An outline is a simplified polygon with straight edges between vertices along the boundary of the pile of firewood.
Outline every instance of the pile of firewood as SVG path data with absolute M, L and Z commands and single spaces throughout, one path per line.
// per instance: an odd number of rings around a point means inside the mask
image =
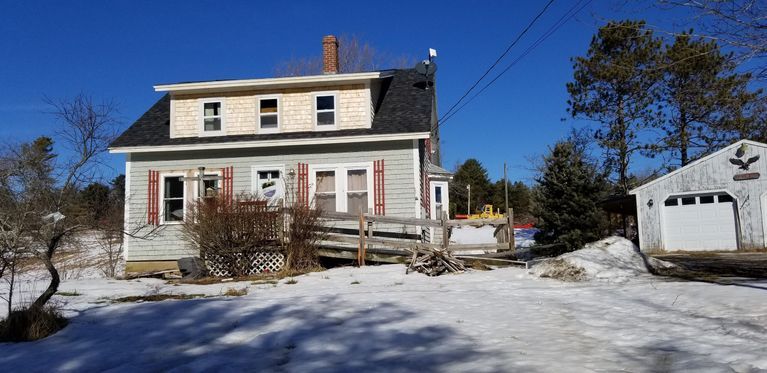
M 463 261 L 454 257 L 446 250 L 422 247 L 417 247 L 411 250 L 413 253 L 412 259 L 406 271 L 406 275 L 411 270 L 423 273 L 429 276 L 437 276 L 446 273 L 460 273 L 466 270 Z

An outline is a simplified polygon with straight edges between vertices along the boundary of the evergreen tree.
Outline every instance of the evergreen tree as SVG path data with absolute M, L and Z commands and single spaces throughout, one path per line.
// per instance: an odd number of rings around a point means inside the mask
M 663 70 L 662 99 L 668 118 L 661 127 L 664 133 L 661 143 L 663 150 L 669 151 L 673 158 L 677 159 L 680 166 L 684 166 L 699 156 L 719 148 L 742 134 L 732 130 L 741 125 L 756 124 L 755 118 L 748 117 L 748 108 L 759 100 L 758 96 L 760 92 L 750 92 L 747 87 L 751 74 L 735 74 L 731 54 L 723 54 L 716 42 L 692 38 L 691 32 L 677 35 L 674 43 L 666 47 L 663 56 Z
M 466 214 L 468 201 L 467 185 L 471 185 L 471 205 L 472 213 L 487 203 L 491 203 L 493 192 L 493 186 L 490 181 L 487 171 L 477 159 L 467 159 L 456 171 L 453 180 L 450 184 L 450 199 L 453 210 L 450 215 L 461 214 Z
M 522 182 L 508 182 L 509 207 L 513 208 L 515 221 L 520 222 L 526 222 L 530 220 L 532 194 L 530 188 Z M 493 185 L 494 193 L 491 201 L 495 208 L 500 208 L 503 213 L 507 213 L 503 209 L 505 206 L 505 189 L 503 180 L 498 180 Z
M 586 243 L 601 239 L 606 223 L 604 214 L 597 204 L 605 195 L 607 187 L 603 176 L 597 172 L 597 167 L 587 159 L 582 151 L 569 141 L 556 143 L 549 155 L 544 158 L 544 164 L 540 174 L 536 179 L 537 184 L 534 195 L 536 205 L 535 214 L 539 220 L 537 226 L 540 230 L 535 236 L 536 242 L 544 244 L 555 243 L 562 243 L 570 250 L 579 249 Z
M 109 212 L 111 203 L 110 202 L 110 188 L 102 183 L 96 182 L 92 182 L 80 192 L 81 203 L 88 220 L 90 224 L 97 225 Z
M 600 28 L 592 40 L 586 56 L 574 58 L 574 81 L 567 84 L 567 89 L 570 95 L 568 112 L 573 116 L 593 120 L 602 125 L 595 133 L 596 142 L 605 150 L 604 164 L 616 177 L 622 192 L 627 193 L 630 188 L 629 181 L 629 167 L 634 154 L 646 149 L 646 145 L 641 140 L 640 133 L 658 120 L 654 108 L 657 98 L 657 84 L 659 76 L 658 64 L 661 42 L 653 36 L 652 32 L 644 29 L 644 21 L 611 22 Z

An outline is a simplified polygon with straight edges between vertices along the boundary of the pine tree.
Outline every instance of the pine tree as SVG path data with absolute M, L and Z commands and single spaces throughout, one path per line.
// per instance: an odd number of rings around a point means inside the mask
M 657 114 L 653 108 L 657 100 L 658 65 L 661 43 L 650 31 L 644 29 L 644 21 L 611 22 L 600 28 L 592 40 L 586 56 L 574 58 L 574 81 L 567 84 L 567 89 L 570 95 L 568 112 L 573 116 L 594 120 L 602 125 L 595 133 L 596 142 L 605 150 L 604 166 L 612 171 L 623 193 L 627 193 L 630 188 L 629 181 L 629 167 L 634 153 L 646 150 L 647 144 L 642 143 L 640 133 L 657 122 Z
M 678 165 L 683 166 L 700 156 L 719 148 L 742 134 L 732 130 L 740 124 L 756 124 L 755 118 L 749 117 L 748 108 L 759 100 L 758 96 L 760 92 L 750 92 L 747 87 L 751 74 L 738 74 L 734 72 L 735 67 L 731 54 L 723 54 L 716 42 L 693 38 L 690 32 L 677 35 L 674 43 L 666 47 L 663 56 L 663 82 L 661 86 L 662 99 L 668 118 L 661 127 L 664 133 L 661 143 L 663 148 L 678 160 Z
M 472 212 L 480 208 L 487 203 L 491 203 L 493 192 L 493 187 L 488 176 L 487 171 L 477 159 L 468 159 L 458 168 L 450 185 L 450 199 L 453 210 L 450 215 L 459 214 L 465 214 L 468 210 L 468 202 L 467 185 L 471 185 L 471 206 Z
M 525 221 L 529 221 L 531 210 L 531 202 L 532 196 L 530 188 L 522 182 L 518 181 L 513 183 L 511 182 L 508 183 L 508 197 L 509 207 L 513 208 L 515 221 L 520 222 Z M 498 180 L 493 185 L 493 192 L 492 203 L 495 208 L 500 208 L 502 212 L 505 205 L 505 195 L 504 180 Z
M 536 241 L 543 244 L 562 243 L 570 250 L 579 249 L 586 243 L 600 239 L 604 230 L 606 222 L 604 214 L 597 204 L 605 195 L 607 185 L 602 175 L 597 172 L 597 167 L 586 158 L 582 151 L 569 141 L 564 141 L 556 144 L 551 151 L 544 159 L 544 164 L 540 175 L 536 178 L 537 186 L 534 193 L 534 198 L 536 203 L 535 214 L 539 220 L 537 226 L 540 230 L 535 236 Z

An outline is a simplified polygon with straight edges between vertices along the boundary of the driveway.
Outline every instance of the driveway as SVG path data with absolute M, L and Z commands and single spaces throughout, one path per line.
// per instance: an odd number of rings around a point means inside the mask
M 707 278 L 709 280 L 716 279 L 739 278 L 759 279 L 760 280 L 767 279 L 767 253 L 676 253 L 672 254 L 653 255 L 655 258 L 673 263 L 681 267 L 686 270 L 694 273 L 696 277 Z

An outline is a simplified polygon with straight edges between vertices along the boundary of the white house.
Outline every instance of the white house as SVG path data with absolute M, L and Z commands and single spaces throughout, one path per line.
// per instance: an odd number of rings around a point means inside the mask
M 699 251 L 760 249 L 767 246 L 767 163 L 767 144 L 746 140 L 742 140 L 630 191 L 636 198 L 639 227 L 640 247 L 642 251 Z

